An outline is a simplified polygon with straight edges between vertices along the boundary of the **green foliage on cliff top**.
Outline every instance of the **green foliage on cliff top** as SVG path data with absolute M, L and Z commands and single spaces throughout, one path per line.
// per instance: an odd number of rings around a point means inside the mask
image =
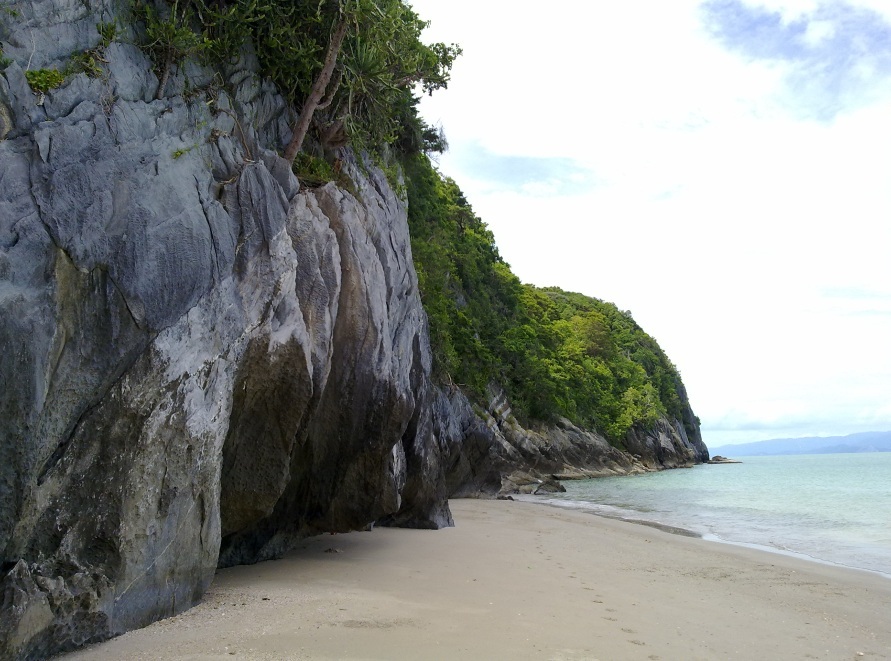
M 288 99 L 299 109 L 309 95 L 325 54 L 334 26 L 342 19 L 348 24 L 345 40 L 338 55 L 334 80 L 325 93 L 327 106 L 317 111 L 316 119 L 321 139 L 336 143 L 348 140 L 355 147 L 377 148 L 381 143 L 393 143 L 397 134 L 398 108 L 416 83 L 427 93 L 447 86 L 451 64 L 460 51 L 456 46 L 437 43 L 427 45 L 421 39 L 421 32 L 427 26 L 408 5 L 398 0 L 351 0 L 325 1 L 263 0 L 273 9 L 254 14 L 256 18 L 249 22 L 264 72 L 278 85 Z M 288 11 L 288 20 L 281 20 L 284 11 Z
M 437 376 L 444 381 L 463 385 L 480 399 L 491 381 L 504 387 L 519 418 L 548 421 L 563 416 L 584 427 L 597 429 L 619 446 L 632 426 L 651 424 L 663 414 L 682 419 L 681 382 L 677 371 L 653 339 L 644 333 L 628 313 L 607 302 L 554 288 L 539 288 L 521 283 L 498 253 L 492 233 L 474 213 L 454 181 L 441 177 L 424 155 L 410 158 L 405 164 L 412 246 L 422 299 L 428 315 Z
M 194 51 L 194 44 L 221 61 L 234 61 L 245 43 L 253 44 L 263 74 L 274 82 L 298 117 L 305 112 L 312 120 L 312 132 L 317 143 L 326 148 L 349 144 L 357 150 L 377 151 L 402 139 L 406 132 L 405 111 L 413 108 L 416 85 L 426 94 L 447 86 L 452 64 L 461 51 L 457 45 L 440 43 L 425 44 L 420 37 L 426 23 L 403 0 L 167 0 L 133 0 L 146 7 L 148 40 L 158 63 L 166 67 Z M 312 95 L 329 54 L 335 64 L 330 82 L 322 86 L 323 98 L 312 101 Z M 170 20 L 157 20 L 161 13 Z M 333 36 L 340 33 L 342 42 Z

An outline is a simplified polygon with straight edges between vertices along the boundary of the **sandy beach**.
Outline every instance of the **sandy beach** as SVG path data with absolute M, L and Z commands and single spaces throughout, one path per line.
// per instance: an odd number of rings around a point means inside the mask
M 220 571 L 203 604 L 185 613 L 63 658 L 70 659 L 427 659 L 891 659 L 891 580 L 877 575 L 669 533 L 648 527 L 528 502 L 452 500 L 456 528 L 438 531 L 383 529 L 307 539 L 303 548 L 277 561 Z

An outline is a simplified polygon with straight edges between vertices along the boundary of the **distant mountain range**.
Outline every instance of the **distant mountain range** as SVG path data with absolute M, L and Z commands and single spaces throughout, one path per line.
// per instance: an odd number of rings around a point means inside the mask
M 776 439 L 733 445 L 726 445 L 709 449 L 711 456 L 724 456 L 734 458 L 745 456 L 768 455 L 813 454 L 879 452 L 891 452 L 891 431 L 885 432 L 871 432 L 857 433 L 844 436 Z

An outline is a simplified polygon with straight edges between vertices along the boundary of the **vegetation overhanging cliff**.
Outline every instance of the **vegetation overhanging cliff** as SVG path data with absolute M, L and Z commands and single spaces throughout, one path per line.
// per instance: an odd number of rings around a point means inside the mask
M 443 147 L 442 135 L 418 119 L 412 85 L 443 86 L 457 47 L 419 43 L 422 22 L 399 1 L 126 3 L 71 0 L 4 1 L 0 6 L 0 342 L 0 413 L 0 657 L 36 658 L 96 641 L 184 610 L 200 599 L 217 566 L 276 557 L 308 534 L 382 524 L 433 528 L 452 524 L 446 498 L 540 489 L 548 479 L 687 466 L 708 457 L 677 372 L 628 315 L 596 299 L 520 284 L 497 254 L 492 237 L 452 183 L 435 172 L 423 152 Z M 250 12 L 287 5 L 294 23 L 272 22 Z M 280 45 L 297 23 L 310 39 L 270 58 Z M 308 124 L 294 163 L 280 156 Z M 337 45 L 330 76 L 321 76 Z M 365 150 L 357 161 L 347 143 Z M 310 113 L 305 102 L 321 89 Z
M 678 372 L 653 339 L 615 305 L 578 294 L 521 284 L 498 254 L 493 235 L 474 213 L 454 181 L 442 178 L 423 155 L 412 155 L 405 160 L 412 245 L 424 306 L 429 316 L 437 377 L 460 386 L 478 398 L 492 382 L 502 386 L 522 420 L 553 421 L 562 416 L 581 426 L 601 432 L 620 449 L 633 426 L 646 427 L 665 416 L 682 421 L 689 437 L 698 438 L 698 421 L 686 411 L 688 404 Z

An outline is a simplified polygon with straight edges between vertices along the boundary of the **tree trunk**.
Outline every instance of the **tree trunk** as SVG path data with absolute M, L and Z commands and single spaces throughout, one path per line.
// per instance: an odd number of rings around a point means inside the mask
M 321 132 L 320 140 L 324 148 L 334 148 L 343 146 L 347 143 L 347 138 L 344 129 L 344 121 L 342 117 L 333 122 Z
M 330 40 L 323 67 L 314 83 L 310 95 L 306 100 L 302 109 L 298 120 L 293 129 L 292 138 L 285 150 L 284 157 L 292 164 L 301 148 L 315 112 L 323 98 L 327 87 L 331 79 L 334 69 L 347 29 L 347 22 L 345 18 L 341 17 Z
M 155 100 L 161 100 L 168 81 L 172 65 L 172 58 L 168 57 L 165 61 L 162 74 L 157 91 L 155 96 Z

